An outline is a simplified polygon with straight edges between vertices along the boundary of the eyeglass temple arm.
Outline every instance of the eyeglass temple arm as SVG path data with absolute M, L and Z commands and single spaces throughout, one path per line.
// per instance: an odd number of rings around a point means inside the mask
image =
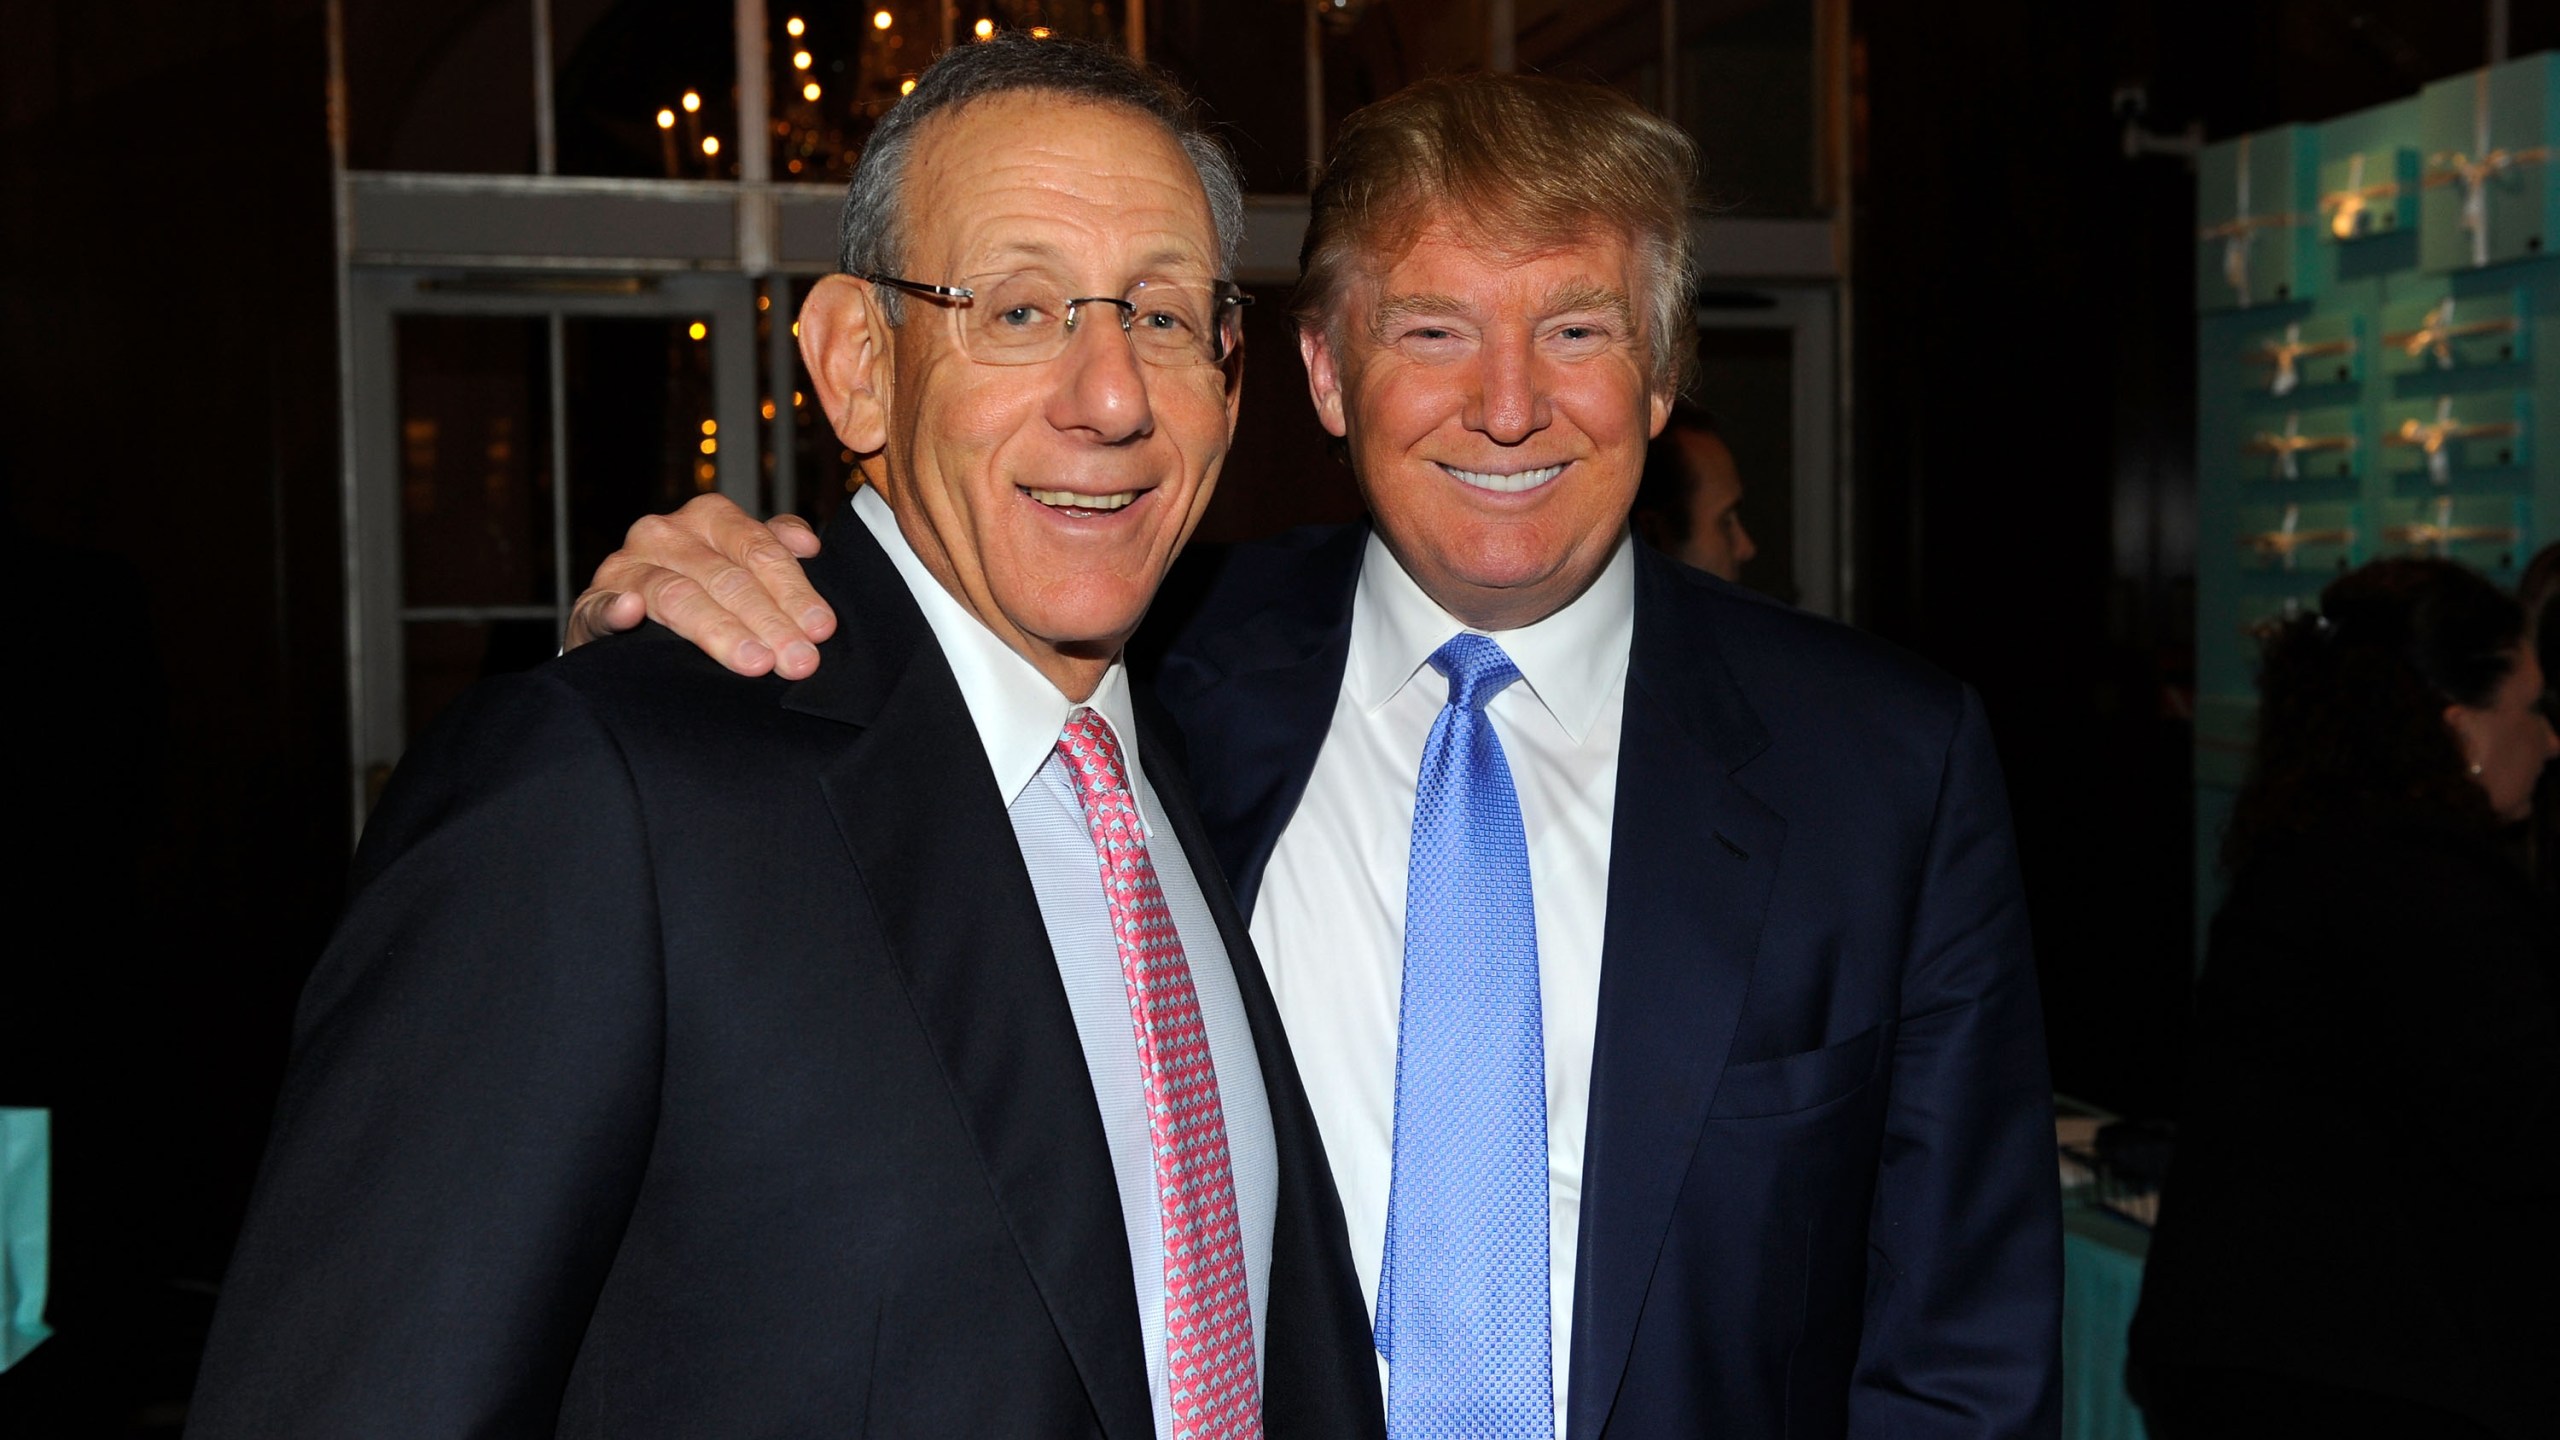
M 926 283 L 878 273 L 866 273 L 858 277 L 868 282 L 909 292 L 945 298 L 965 300 L 974 298 L 974 292 L 967 288 Z

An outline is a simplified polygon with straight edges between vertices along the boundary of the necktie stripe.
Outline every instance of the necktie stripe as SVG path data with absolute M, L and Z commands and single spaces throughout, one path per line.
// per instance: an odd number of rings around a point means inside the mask
M 1259 1440 L 1261 1426 L 1249 1297 L 1221 1098 L 1191 972 L 1143 840 L 1144 835 L 1112 731 L 1094 711 L 1079 709 L 1068 721 L 1057 747 L 1073 780 L 1093 841 L 1128 995 L 1147 1108 L 1163 1236 L 1167 1372 L 1177 1440 Z

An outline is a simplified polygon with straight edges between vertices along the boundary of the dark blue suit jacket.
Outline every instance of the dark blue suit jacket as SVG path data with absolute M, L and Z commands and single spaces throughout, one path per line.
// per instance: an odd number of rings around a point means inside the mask
M 1640 550 L 1609 884 L 1574 1312 L 1568 1437 L 2026 1437 L 2058 1434 L 2059 1210 L 2040 1013 L 2005 795 L 1979 700 L 1960 683 L 1869 636 L 1770 602 Z M 1275 841 L 1305 791 L 1342 681 L 1365 526 L 1304 532 L 1232 553 L 1168 645 L 1157 688 L 1183 729 L 1202 820 L 1248 916 Z

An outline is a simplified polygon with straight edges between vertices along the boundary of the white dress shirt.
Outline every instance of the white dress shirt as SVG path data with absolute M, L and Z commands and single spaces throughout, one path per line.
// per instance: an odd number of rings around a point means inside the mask
M 1267 864 L 1250 927 L 1300 1069 L 1344 1207 L 1353 1257 L 1374 1318 L 1392 1167 L 1392 1128 L 1411 826 L 1423 747 L 1448 692 L 1428 656 L 1466 627 L 1432 600 L 1372 534 L 1357 583 L 1345 675 L 1315 769 Z M 1490 633 L 1522 674 L 1486 707 L 1512 774 L 1527 838 L 1539 963 L 1547 1095 L 1553 1372 L 1557 1433 L 1563 1433 L 1582 1174 L 1626 675 L 1633 632 L 1633 550 L 1624 537 L 1597 582 L 1563 610 L 1523 629 Z
M 1013 826 L 1042 914 L 1099 1104 L 1130 1251 L 1158 1437 L 1174 1436 L 1165 1341 L 1162 1227 L 1145 1095 L 1132 1015 L 1097 858 L 1076 789 L 1054 747 L 1076 704 L 958 603 L 913 553 L 886 502 L 866 486 L 850 501 L 915 598 L 959 684 Z M 1124 669 L 1116 660 L 1085 705 L 1100 715 L 1115 734 L 1148 841 L 1148 852 L 1189 965 L 1218 1082 L 1249 1290 L 1258 1379 L 1261 1372 L 1278 1174 L 1276 1147 L 1257 1054 L 1232 968 L 1209 907 L 1141 765 Z

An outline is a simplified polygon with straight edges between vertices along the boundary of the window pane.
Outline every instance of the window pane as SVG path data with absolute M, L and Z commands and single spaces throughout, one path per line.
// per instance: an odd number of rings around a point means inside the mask
M 546 329 L 540 318 L 409 315 L 397 320 L 403 601 L 407 605 L 552 605 L 555 601 Z
M 558 166 L 562 174 L 660 178 L 734 178 L 737 137 L 735 39 L 732 6 L 688 0 L 625 0 L 609 5 L 554 0 Z M 719 141 L 719 154 L 704 153 L 705 138 Z M 695 96 L 699 108 L 685 109 L 686 94 Z M 673 123 L 659 126 L 661 111 Z
M 1681 0 L 1678 119 L 1701 147 L 1706 194 L 1725 213 L 1785 217 L 1817 214 L 1814 184 L 1815 106 L 1812 0 L 1759 0 L 1753 4 L 1724 0 Z
M 355 169 L 525 174 L 535 170 L 531 0 L 489 0 L 486 4 L 373 2 L 345 6 L 344 32 L 349 118 L 349 163 Z
M 1793 332 L 1781 328 L 1705 328 L 1701 330 L 1699 376 L 1695 394 L 1712 415 L 1732 454 L 1745 489 L 1738 514 L 1757 549 L 1757 555 L 1742 567 L 1742 583 L 1792 604 L 1801 597 L 1794 569 Z
M 695 495 L 717 489 L 723 463 L 753 463 L 760 450 L 755 437 L 716 434 L 708 318 L 570 318 L 565 323 L 569 447 L 571 568 L 573 591 L 620 544 L 629 525 L 643 514 L 673 510 Z

